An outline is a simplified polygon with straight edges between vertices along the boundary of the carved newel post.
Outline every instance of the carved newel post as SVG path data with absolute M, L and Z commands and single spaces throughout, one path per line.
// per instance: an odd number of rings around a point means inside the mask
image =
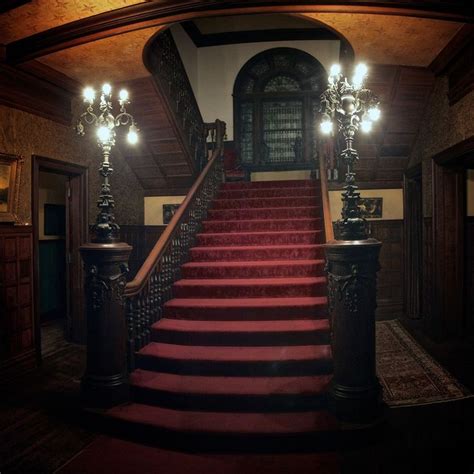
M 81 117 L 76 129 L 81 136 L 85 134 L 85 125 L 96 126 L 98 142 L 103 158 L 99 171 L 103 179 L 101 190 L 97 203 L 99 210 L 92 232 L 91 242 L 82 246 L 80 250 L 85 266 L 85 282 L 87 321 L 87 363 L 81 386 L 83 403 L 90 408 L 106 408 L 128 400 L 128 377 L 126 359 L 126 333 L 124 299 L 124 290 L 127 282 L 128 262 L 132 247 L 125 243 L 119 241 L 119 227 L 115 222 L 113 210 L 115 204 L 111 191 L 109 177 L 113 171 L 109 160 L 111 151 L 115 143 L 115 128 L 121 125 L 129 125 L 128 142 L 137 143 L 137 130 L 132 116 L 126 112 L 125 106 L 128 102 L 128 92 L 122 89 L 119 96 L 120 112 L 115 118 L 112 114 L 111 86 L 104 83 L 99 103 L 99 113 L 94 113 L 95 90 L 88 88 L 84 90 L 84 100 L 87 105 L 87 110 Z
M 332 66 L 328 88 L 322 96 L 323 114 L 322 131 L 329 134 L 332 130 L 332 122 L 336 121 L 345 143 L 341 157 L 347 168 L 344 187 L 342 217 L 335 225 L 336 240 L 329 242 L 325 245 L 327 264 L 329 310 L 331 321 L 334 374 L 330 394 L 332 408 L 338 418 L 344 421 L 358 423 L 369 423 L 375 421 L 381 414 L 381 388 L 376 373 L 375 330 L 376 286 L 376 275 L 379 268 L 379 254 L 382 243 L 368 236 L 368 225 L 362 215 L 359 203 L 360 194 L 355 183 L 354 163 L 358 160 L 358 153 L 353 147 L 354 137 L 359 128 L 364 132 L 369 132 L 373 121 L 380 117 L 377 98 L 362 85 L 368 69 L 363 65 L 357 66 L 351 85 L 340 73 L 340 66 Z

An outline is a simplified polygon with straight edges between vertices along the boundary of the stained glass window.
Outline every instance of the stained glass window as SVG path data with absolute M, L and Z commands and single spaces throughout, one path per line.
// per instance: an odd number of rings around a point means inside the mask
M 263 102 L 263 143 L 268 147 L 266 159 L 266 163 L 290 163 L 298 161 L 299 152 L 298 148 L 302 146 L 303 123 L 302 108 L 302 101 L 294 100 Z
M 274 77 L 268 81 L 264 88 L 264 92 L 279 92 L 300 91 L 301 87 L 297 81 L 289 76 L 280 75 Z

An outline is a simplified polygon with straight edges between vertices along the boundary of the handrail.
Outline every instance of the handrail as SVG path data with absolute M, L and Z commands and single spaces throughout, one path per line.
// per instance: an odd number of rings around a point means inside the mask
M 321 186 L 322 202 L 324 223 L 326 243 L 334 240 L 334 232 L 331 214 L 329 195 L 326 162 L 326 157 L 323 153 L 319 153 L 319 166 Z
M 215 126 L 216 146 L 209 161 L 189 191 L 185 199 L 180 206 L 163 232 L 139 270 L 133 280 L 127 283 L 124 293 L 125 297 L 130 297 L 136 295 L 141 291 L 154 268 L 164 253 L 172 235 L 181 223 L 181 221 L 189 205 L 194 199 L 204 182 L 215 161 L 221 157 L 223 152 L 223 139 L 225 132 L 225 123 L 216 119 Z M 211 132 L 211 124 L 206 124 Z

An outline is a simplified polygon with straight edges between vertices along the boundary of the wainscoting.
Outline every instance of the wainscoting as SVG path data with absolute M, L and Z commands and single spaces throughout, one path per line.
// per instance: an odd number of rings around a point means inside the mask
M 404 279 L 403 246 L 403 220 L 383 220 L 379 221 L 370 221 L 371 237 L 379 240 L 383 243 L 380 254 L 380 264 L 381 268 L 378 274 L 377 297 L 377 319 L 387 319 L 401 317 L 403 314 L 403 289 Z
M 0 226 L 0 370 L 11 364 L 16 364 L 22 362 L 29 364 L 34 363 L 34 340 L 33 309 L 33 276 L 32 253 L 32 226 L 14 226 Z
M 164 230 L 166 229 L 166 225 L 149 226 L 139 225 L 121 225 L 120 236 L 122 241 L 126 242 L 133 247 L 129 262 L 130 271 L 129 278 L 132 279 L 140 268 Z

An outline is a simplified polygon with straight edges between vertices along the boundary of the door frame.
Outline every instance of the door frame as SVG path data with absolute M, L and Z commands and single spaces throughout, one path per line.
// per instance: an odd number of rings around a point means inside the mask
M 34 316 L 34 327 L 37 359 L 41 363 L 41 328 L 39 298 L 39 224 L 38 220 L 39 212 L 39 172 L 49 172 L 77 179 L 81 191 L 78 197 L 80 210 L 76 215 L 78 219 L 77 226 L 80 230 L 80 239 L 82 244 L 88 242 L 88 167 L 81 165 L 58 160 L 38 155 L 32 155 L 32 181 L 31 192 L 33 233 L 33 267 L 34 291 L 36 296 L 33 310 Z M 68 295 L 70 295 L 74 280 L 70 279 L 67 286 Z M 82 274 L 76 276 L 82 280 Z M 82 286 L 82 281 L 78 283 Z
M 404 285 L 404 315 L 409 319 L 419 319 L 422 317 L 423 271 L 423 187 L 422 164 L 420 163 L 407 169 L 404 174 L 403 181 L 403 187 L 404 209 L 405 216 L 404 221 L 404 254 L 406 274 Z M 416 221 L 415 217 L 412 212 L 411 200 L 415 198 L 421 200 L 419 221 Z M 413 184 L 418 185 L 419 195 L 415 196 Z M 417 255 L 417 259 L 416 266 L 409 258 Z M 413 235 L 418 236 L 418 242 L 414 245 Z M 414 310 L 409 312 L 410 307 Z M 417 281 L 413 280 L 417 277 Z
M 465 271 L 464 266 L 465 252 L 464 243 L 466 212 L 466 170 L 471 167 L 474 160 L 474 135 L 432 157 L 432 192 L 433 214 L 432 236 L 433 248 L 433 286 L 432 291 L 433 311 L 427 328 L 433 338 L 437 340 L 464 337 L 466 328 L 465 306 L 466 302 L 464 287 Z M 447 206 L 450 198 L 455 213 L 447 212 Z

